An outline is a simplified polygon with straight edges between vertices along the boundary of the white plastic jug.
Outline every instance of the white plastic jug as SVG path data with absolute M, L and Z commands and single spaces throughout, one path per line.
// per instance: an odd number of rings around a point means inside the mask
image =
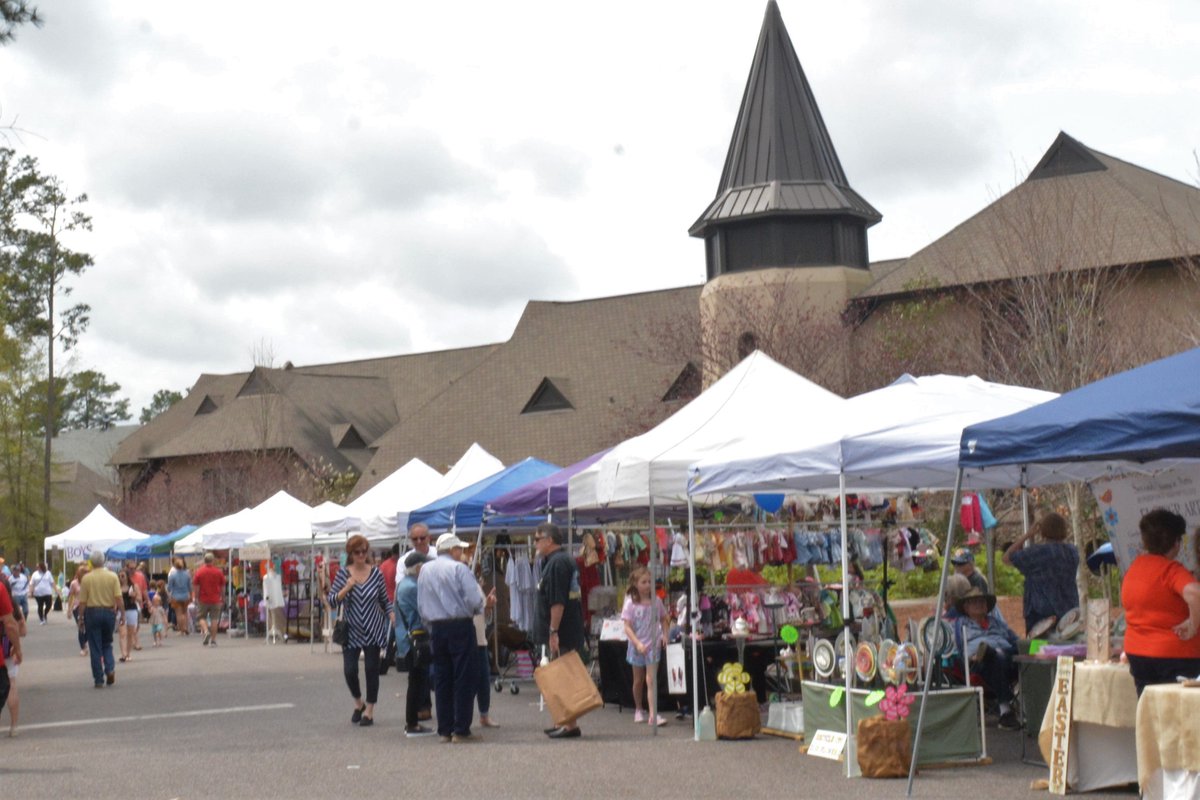
M 717 738 L 715 720 L 715 716 L 710 706 L 705 706 L 700 714 L 698 718 L 698 739 L 701 741 L 716 741 Z

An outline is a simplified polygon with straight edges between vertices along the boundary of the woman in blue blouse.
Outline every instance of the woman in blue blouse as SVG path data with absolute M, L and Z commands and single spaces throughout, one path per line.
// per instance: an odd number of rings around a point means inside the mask
M 343 648 L 344 675 L 354 702 L 354 710 L 350 721 L 362 727 L 372 726 L 374 708 L 378 695 L 381 651 L 386 648 L 389 630 L 394 626 L 394 614 L 390 610 L 383 573 L 369 562 L 369 543 L 362 535 L 354 535 L 345 543 L 350 563 L 337 572 L 327 599 L 333 607 L 344 606 L 342 613 L 348 624 L 348 639 Z M 358 667 L 360 652 L 363 657 L 366 680 L 366 697 L 364 702 L 360 686 Z

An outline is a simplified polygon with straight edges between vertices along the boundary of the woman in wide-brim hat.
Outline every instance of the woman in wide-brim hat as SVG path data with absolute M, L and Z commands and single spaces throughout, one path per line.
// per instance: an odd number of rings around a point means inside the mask
M 999 727 L 1012 730 L 1019 728 L 1019 723 L 1011 705 L 1013 698 L 1013 684 L 1016 678 L 1016 666 L 1013 660 L 1017 649 L 1017 637 L 997 611 L 995 595 L 980 590 L 973 586 L 968 592 L 957 600 L 956 607 L 961 616 L 955 621 L 955 633 L 960 649 L 972 672 L 979 674 L 999 704 Z

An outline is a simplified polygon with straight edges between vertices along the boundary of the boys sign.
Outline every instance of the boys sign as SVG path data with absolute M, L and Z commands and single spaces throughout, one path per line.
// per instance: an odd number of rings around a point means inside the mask
M 1187 520 L 1187 532 L 1178 558 L 1191 572 L 1196 569 L 1195 530 L 1200 523 L 1200 466 L 1183 466 L 1154 475 L 1126 475 L 1092 480 L 1091 486 L 1112 544 L 1120 573 L 1124 574 L 1134 559 L 1143 552 L 1138 524 L 1144 514 L 1156 508 L 1165 508 L 1181 515 Z

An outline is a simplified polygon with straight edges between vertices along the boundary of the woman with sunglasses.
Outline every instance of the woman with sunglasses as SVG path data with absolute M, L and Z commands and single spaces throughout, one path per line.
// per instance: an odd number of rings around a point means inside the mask
M 346 542 L 346 551 L 349 557 L 348 565 L 337 572 L 327 599 L 331 607 L 340 607 L 349 627 L 347 641 L 343 648 L 344 675 L 354 702 L 351 722 L 362 727 L 373 726 L 374 707 L 378 696 L 381 652 L 387 645 L 389 628 L 394 627 L 394 615 L 390 608 L 382 572 L 370 562 L 368 540 L 361 535 L 354 535 Z M 366 693 L 365 702 L 361 691 L 358 670 L 360 652 L 363 657 L 366 680 Z

